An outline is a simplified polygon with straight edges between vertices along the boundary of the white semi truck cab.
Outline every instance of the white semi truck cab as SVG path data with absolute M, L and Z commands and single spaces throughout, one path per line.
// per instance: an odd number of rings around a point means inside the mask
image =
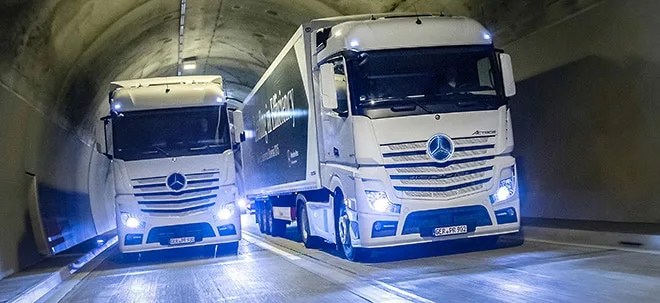
M 302 26 L 269 69 L 245 103 L 244 112 L 247 140 L 243 145 L 247 197 L 254 199 L 261 230 L 267 233 L 281 233 L 286 223 L 297 221 L 301 237 L 308 247 L 322 240 L 336 244 L 350 260 L 368 256 L 368 249 L 434 241 L 480 237 L 495 241 L 498 235 L 518 232 L 520 221 L 515 159 L 511 155 L 514 145 L 508 98 L 516 94 L 510 57 L 494 47 L 490 34 L 482 25 L 468 18 L 440 16 L 370 15 L 316 20 Z
M 241 238 L 240 215 L 235 203 L 237 193 L 234 160 L 232 148 L 234 140 L 231 136 L 228 107 L 222 88 L 222 79 L 218 76 L 187 76 L 178 77 L 143 79 L 113 82 L 109 97 L 110 115 L 104 118 L 106 147 L 105 154 L 111 159 L 116 191 L 115 201 L 120 250 L 128 256 L 135 256 L 139 252 L 187 246 L 210 245 L 226 243 L 235 251 Z

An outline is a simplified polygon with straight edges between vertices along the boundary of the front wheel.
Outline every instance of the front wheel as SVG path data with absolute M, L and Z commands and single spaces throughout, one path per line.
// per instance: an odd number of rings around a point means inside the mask
M 317 248 L 321 246 L 321 239 L 317 237 L 311 235 L 309 221 L 306 208 L 304 203 L 299 203 L 297 212 L 298 222 L 298 231 L 301 239 L 303 243 L 306 248 Z
M 272 235 L 273 217 L 273 212 L 272 205 L 270 201 L 269 201 L 265 203 L 265 208 L 263 212 L 263 217 L 262 217 L 265 224 L 264 225 L 264 233 L 268 235 Z
M 346 259 L 357 262 L 367 260 L 370 256 L 371 252 L 367 249 L 355 247 L 352 244 L 350 233 L 351 232 L 350 221 L 349 217 L 346 210 L 346 206 L 342 204 L 337 222 L 338 238 L 341 247 Z

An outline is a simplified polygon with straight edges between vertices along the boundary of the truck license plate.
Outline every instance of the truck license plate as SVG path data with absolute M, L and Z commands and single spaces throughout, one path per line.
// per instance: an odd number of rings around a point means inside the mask
M 169 241 L 170 246 L 171 245 L 176 245 L 183 244 L 194 243 L 195 241 L 195 237 L 194 236 L 192 237 L 171 238 Z
M 458 225 L 460 226 L 439 227 L 434 229 L 433 234 L 433 236 L 438 237 L 457 234 L 463 234 L 468 232 L 467 225 Z

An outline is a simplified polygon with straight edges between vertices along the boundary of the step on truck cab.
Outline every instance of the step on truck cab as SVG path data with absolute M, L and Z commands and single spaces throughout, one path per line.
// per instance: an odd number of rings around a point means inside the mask
M 289 41 L 246 100 L 243 111 L 246 139 L 242 146 L 246 196 L 254 201 L 256 219 L 263 233 L 283 234 L 287 224 L 296 221 L 302 241 L 310 248 L 323 240 L 337 245 L 350 260 L 369 255 L 369 249 L 435 241 L 482 237 L 494 241 L 498 235 L 517 232 L 520 226 L 515 158 L 510 155 L 514 147 L 508 99 L 516 93 L 510 57 L 494 47 L 490 33 L 476 21 L 463 17 L 389 14 L 385 15 L 352 16 L 315 20 L 301 26 Z
M 228 106 L 222 88 L 222 78 L 218 76 L 185 76 L 121 81 L 113 82 L 109 96 L 110 114 L 103 118 L 105 131 L 106 149 L 104 153 L 112 160 L 111 168 L 113 173 L 116 191 L 115 201 L 119 247 L 122 253 L 132 256 L 139 252 L 189 246 L 209 245 L 213 249 L 216 244 L 227 243 L 230 249 L 236 251 L 241 235 L 240 215 L 235 203 L 237 195 L 235 166 L 232 146 L 235 141 L 231 134 Z

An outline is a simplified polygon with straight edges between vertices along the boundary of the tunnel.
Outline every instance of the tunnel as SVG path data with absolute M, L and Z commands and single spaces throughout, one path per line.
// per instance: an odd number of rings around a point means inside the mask
M 116 230 L 114 187 L 110 161 L 94 147 L 104 142 L 103 124 L 99 119 L 109 113 L 108 93 L 111 81 L 183 75 L 222 75 L 225 97 L 239 103 L 245 100 L 299 26 L 314 19 L 363 14 L 404 13 L 412 16 L 430 13 L 445 16 L 464 16 L 482 23 L 492 36 L 495 47 L 511 55 L 518 92 L 509 102 L 520 185 L 520 214 L 523 230 L 546 229 L 547 242 L 582 241 L 575 233 L 560 237 L 557 229 L 594 232 L 589 237 L 598 239 L 598 232 L 648 235 L 659 250 L 660 218 L 660 124 L 660 85 L 660 41 L 658 37 L 660 3 L 656 1 L 574 0 L 515 1 L 495 0 L 166 0 L 48 0 L 36 1 L 2 0 L 0 8 L 0 279 L 9 277 Z M 316 298 L 308 293 L 300 301 L 334 301 L 333 292 L 348 279 L 343 272 L 329 277 L 333 284 Z M 263 280 L 277 296 L 272 298 L 261 292 L 241 297 L 250 301 L 289 301 L 294 299 Z M 660 283 L 658 260 L 636 266 L 646 269 L 647 283 Z M 376 278 L 369 269 L 359 269 L 356 288 L 381 286 L 363 281 Z M 291 274 L 290 278 L 312 281 L 320 269 L 304 262 L 305 274 Z M 413 301 L 430 301 L 404 285 L 405 293 L 387 291 Z M 648 244 L 622 238 L 615 243 L 635 250 Z M 533 301 L 524 285 L 503 290 Z M 649 300 L 647 289 L 619 298 Z M 287 248 L 274 248 L 296 263 L 298 256 Z M 228 267 L 223 272 L 240 277 L 240 268 Z M 558 301 L 575 301 L 580 295 L 566 295 Z M 549 253 L 546 246 L 535 252 L 525 250 L 522 254 Z M 262 249 L 278 247 L 254 239 Z M 171 301 L 187 301 L 180 292 Z M 460 296 L 467 294 L 457 290 L 444 294 Z M 338 261 L 338 267 L 350 270 L 350 266 Z M 488 300 L 477 295 L 469 301 Z M 433 270 L 419 274 L 431 277 Z M 176 280 L 176 275 L 168 271 L 167 276 Z M 281 273 L 276 265 L 266 266 Z M 432 266 L 423 262 L 413 266 Z M 570 253 L 585 253 L 577 248 Z M 626 267 L 611 270 L 626 272 Z M 257 265 L 245 265 L 256 270 Z

